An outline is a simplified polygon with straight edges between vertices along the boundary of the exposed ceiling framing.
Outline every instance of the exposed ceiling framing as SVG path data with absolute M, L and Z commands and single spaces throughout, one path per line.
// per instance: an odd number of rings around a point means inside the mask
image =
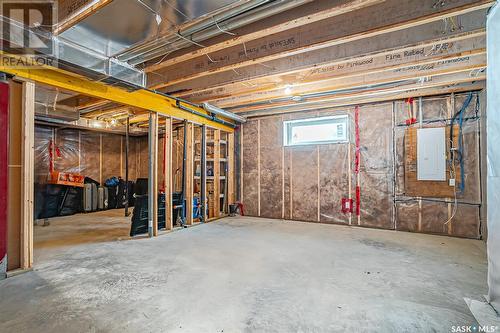
M 488 10 L 495 2 L 491 0 L 334 0 L 311 0 L 278 1 L 245 0 L 236 2 L 212 13 L 219 33 L 213 34 L 190 28 L 199 26 L 213 29 L 206 15 L 183 23 L 178 31 L 192 32 L 183 37 L 194 41 L 177 44 L 169 39 L 173 32 L 165 30 L 154 39 L 147 40 L 120 54 L 119 60 L 130 59 L 132 65 L 143 53 L 147 61 L 138 67 L 144 67 L 148 78 L 148 87 L 196 103 L 208 102 L 231 111 L 251 116 L 305 110 L 356 103 L 364 103 L 429 94 L 440 94 L 471 89 L 480 89 L 484 86 L 486 61 L 486 43 L 485 18 Z M 143 122 L 147 114 L 142 110 L 89 98 L 81 100 L 78 106 L 82 117 L 93 119 L 116 119 L 120 121 L 130 116 L 133 124 Z M 90 1 L 67 19 L 76 24 L 110 2 L 105 0 Z M 262 17 L 262 8 L 274 10 Z M 160 45 L 165 45 L 165 51 L 158 53 Z M 169 43 L 180 46 L 173 51 Z M 213 36 L 199 41 L 202 36 Z

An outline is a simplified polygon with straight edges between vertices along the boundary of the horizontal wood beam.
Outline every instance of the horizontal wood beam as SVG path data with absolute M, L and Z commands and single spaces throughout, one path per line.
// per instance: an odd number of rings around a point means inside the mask
M 246 82 L 245 84 L 235 83 L 182 96 L 186 99 L 194 102 L 211 101 L 224 98 L 238 96 L 255 92 L 277 90 L 282 89 L 287 84 L 293 87 L 305 85 L 337 77 L 349 77 L 372 71 L 402 68 L 406 66 L 415 65 L 464 56 L 465 54 L 484 53 L 486 45 L 485 31 L 480 31 L 476 33 L 461 35 L 457 37 L 444 40 L 432 41 L 425 43 L 395 50 L 391 49 L 379 53 L 331 62 L 328 66 L 320 66 L 300 71 L 295 73 L 254 79 Z
M 299 54 L 284 58 L 266 62 L 264 66 L 258 64 L 240 68 L 236 71 L 229 71 L 213 74 L 193 80 L 186 81 L 166 87 L 163 91 L 175 96 L 184 96 L 213 89 L 217 89 L 228 84 L 238 84 L 245 87 L 252 86 L 254 79 L 267 79 L 273 82 L 279 82 L 283 84 L 299 81 L 308 70 L 318 70 L 325 67 L 329 67 L 337 62 L 372 55 L 385 51 L 389 52 L 432 42 L 447 42 L 456 38 L 460 38 L 471 33 L 481 32 L 485 34 L 486 9 L 476 11 L 465 14 L 456 19 L 460 21 L 461 29 L 446 29 L 443 21 L 432 22 L 421 26 L 397 31 L 369 38 L 346 43 Z
M 174 98 L 158 94 L 154 92 L 142 89 L 130 91 L 88 79 L 84 77 L 56 68 L 47 66 L 43 67 L 22 66 L 14 67 L 0 64 L 0 71 L 20 78 L 90 96 L 107 100 L 125 105 L 139 108 L 158 113 L 178 119 L 182 119 L 210 126 L 230 132 L 235 131 L 232 127 L 225 124 L 232 124 L 231 120 L 226 118 L 222 118 L 226 123 L 221 123 L 207 118 L 212 116 L 210 113 L 200 107 L 183 102 L 177 102 Z M 29 59 L 18 60 L 22 57 L 5 54 L 1 57 L 15 58 L 17 62 L 21 60 L 24 64 L 29 63 Z
M 384 102 L 409 98 L 414 98 L 428 96 L 442 95 L 452 93 L 456 93 L 473 91 L 485 89 L 485 80 L 479 81 L 445 85 L 436 87 L 412 88 L 402 91 L 387 91 L 379 95 L 375 95 L 371 93 L 361 94 L 354 96 L 347 97 L 342 97 L 335 100 L 321 102 L 321 105 L 309 106 L 300 106 L 300 105 L 288 107 L 284 109 L 266 110 L 260 110 L 245 112 L 241 113 L 248 118 L 272 116 L 279 114 L 299 112 L 318 111 L 323 111 L 329 109 L 349 106 Z
M 405 0 L 388 0 L 380 4 L 317 22 L 252 41 L 245 44 L 222 50 L 210 54 L 210 59 L 206 56 L 201 56 L 195 59 L 164 68 L 148 75 L 149 85 L 156 89 L 187 80 L 199 78 L 214 73 L 232 70 L 257 63 L 261 63 L 297 54 L 379 35 L 399 30 L 405 29 L 448 18 L 491 6 L 494 2 L 490 0 L 457 0 L 453 2 L 444 2 L 442 6 L 435 6 L 436 0 L 423 0 L 419 1 Z M 387 15 L 387 13 L 397 13 L 397 15 Z
M 264 114 L 269 114 L 289 112 L 297 112 L 310 109 L 321 109 L 327 107 L 332 103 L 336 102 L 345 103 L 350 103 L 358 99 L 374 98 L 376 97 L 382 100 L 390 100 L 390 94 L 402 93 L 410 91 L 416 95 L 422 89 L 447 87 L 451 88 L 464 83 L 477 83 L 485 80 L 486 76 L 485 71 L 472 71 L 474 72 L 466 71 L 458 72 L 430 77 L 420 82 L 402 83 L 398 85 L 385 87 L 380 87 L 353 89 L 350 91 L 338 91 L 334 92 L 329 95 L 319 96 L 298 102 L 291 100 L 266 104 L 241 106 L 230 111 L 245 115 L 256 112 L 260 112 Z
M 486 56 L 484 48 L 483 50 L 468 52 L 440 60 L 422 61 L 409 66 L 389 66 L 388 68 L 376 69 L 372 71 L 348 75 L 294 87 L 292 92 L 295 96 L 299 97 L 306 94 L 319 93 L 335 90 L 343 90 L 361 87 L 384 85 L 394 82 L 398 82 L 408 80 L 416 80 L 459 72 L 468 72 L 486 67 Z M 270 101 L 287 96 L 286 88 L 282 87 L 281 88 L 272 90 L 255 92 L 244 95 L 231 97 L 219 100 L 215 104 L 220 107 L 228 108 L 250 103 L 262 101 Z

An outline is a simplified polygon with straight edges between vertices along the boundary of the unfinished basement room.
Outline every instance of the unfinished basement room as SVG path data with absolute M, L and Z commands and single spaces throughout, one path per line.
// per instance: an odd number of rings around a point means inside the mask
M 500 7 L 495 0 L 0 0 L 0 333 L 107 332 L 472 332 L 500 333 Z

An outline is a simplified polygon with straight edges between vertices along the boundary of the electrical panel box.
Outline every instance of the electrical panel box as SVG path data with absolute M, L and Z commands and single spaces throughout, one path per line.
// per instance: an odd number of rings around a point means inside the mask
M 420 181 L 430 180 L 428 181 L 446 181 L 446 130 L 443 126 L 439 128 L 422 128 L 417 130 L 417 179 Z

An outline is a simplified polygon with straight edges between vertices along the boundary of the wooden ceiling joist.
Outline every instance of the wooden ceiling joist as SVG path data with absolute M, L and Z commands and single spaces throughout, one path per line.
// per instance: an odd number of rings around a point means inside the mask
M 302 101 L 292 101 L 294 100 L 264 103 L 253 105 L 241 105 L 235 108 L 231 109 L 232 112 L 245 114 L 249 112 L 259 111 L 267 114 L 271 114 L 289 112 L 296 112 L 309 109 L 316 109 L 326 107 L 332 103 L 340 102 L 345 103 L 356 103 L 356 99 L 363 100 L 370 98 L 379 98 L 379 101 L 394 99 L 387 96 L 412 91 L 416 96 L 416 92 L 423 89 L 438 88 L 443 87 L 442 92 L 447 93 L 456 86 L 465 83 L 484 84 L 486 77 L 485 71 L 477 70 L 475 71 L 463 71 L 459 72 L 445 73 L 432 77 L 428 77 L 424 80 L 418 82 L 396 85 L 392 87 L 374 87 L 370 89 L 361 89 L 357 90 L 353 87 L 350 92 L 344 91 L 340 91 L 327 95 L 313 97 Z
M 212 74 L 204 77 L 172 85 L 162 90 L 172 95 L 185 97 L 212 89 L 222 91 L 220 88 L 232 84 L 251 87 L 261 83 L 278 82 L 282 77 L 284 80 L 283 84 L 293 84 L 309 71 L 318 71 L 324 68 L 328 68 L 339 62 L 357 58 L 366 57 L 384 52 L 396 52 L 400 50 L 430 43 L 448 43 L 477 33 L 485 34 L 485 24 L 486 10 L 483 9 L 466 14 L 460 17 L 461 29 L 444 29 L 443 21 L 433 22 L 417 27 L 393 32 L 373 37 L 367 40 L 360 40 L 338 45 L 267 62 L 266 67 L 259 65 L 254 65 L 241 68 L 236 72 L 232 71 Z
M 341 77 L 346 78 L 370 72 L 393 70 L 410 66 L 421 66 L 435 62 L 449 60 L 476 54 L 484 54 L 486 43 L 485 31 L 478 32 L 444 40 L 433 41 L 396 50 L 392 49 L 378 53 L 347 59 L 341 59 L 326 66 L 315 67 L 297 72 L 292 75 L 288 74 L 261 78 L 250 80 L 243 84 L 239 82 L 210 89 L 206 89 L 199 92 L 181 96 L 184 98 L 196 102 L 211 101 L 232 96 L 237 96 L 260 91 L 282 90 L 286 86 L 293 88 L 313 84 L 317 82 Z
M 279 17 L 273 16 L 272 18 L 257 22 L 241 29 L 242 33 L 221 42 L 187 52 L 185 49 L 182 55 L 174 55 L 164 60 L 160 63 L 148 66 L 146 70 L 148 72 L 154 71 L 183 62 L 214 52 L 264 37 L 296 28 L 325 19 L 340 15 L 385 1 L 386 0 L 316 0 L 292 10 L 282 13 Z
M 408 66 L 402 66 L 395 69 L 370 71 L 356 75 L 331 79 L 293 88 L 294 95 L 299 96 L 312 93 L 318 93 L 335 90 L 342 90 L 366 86 L 374 86 L 414 79 L 424 79 L 428 77 L 435 77 L 452 73 L 463 72 L 469 72 L 482 69 L 486 67 L 486 55 L 484 51 L 482 53 L 461 55 L 447 59 L 440 60 L 435 62 L 423 62 Z M 218 100 L 216 104 L 220 107 L 226 108 L 254 102 L 274 100 L 287 95 L 284 90 L 287 88 L 282 88 L 277 90 L 263 91 L 255 92 L 240 96 L 232 96 L 224 99 Z
M 339 96 L 338 98 L 311 105 L 297 105 L 289 106 L 285 109 L 261 109 L 250 111 L 240 111 L 247 118 L 267 116 L 271 116 L 279 114 L 301 112 L 313 111 L 317 112 L 329 109 L 349 106 L 383 102 L 388 101 L 400 100 L 408 98 L 415 98 L 427 96 L 431 96 L 465 92 L 481 90 L 485 88 L 485 80 L 472 82 L 452 83 L 448 85 L 442 85 L 441 83 L 435 87 L 430 86 L 407 88 L 404 90 L 399 89 L 395 90 L 388 90 L 379 94 L 371 92 L 358 94 L 347 96 Z
M 195 79 L 215 73 L 233 70 L 257 63 L 262 63 L 277 59 L 288 57 L 292 55 L 336 45 L 422 25 L 428 23 L 450 18 L 483 8 L 490 7 L 494 2 L 490 0 L 457 0 L 453 2 L 445 2 L 443 6 L 434 6 L 435 0 L 412 1 L 388 0 L 382 3 L 327 19 L 248 42 L 248 43 L 211 53 L 209 58 L 205 55 L 161 69 L 148 75 L 149 85 L 156 89 L 188 80 Z M 387 16 L 389 12 L 399 14 Z

